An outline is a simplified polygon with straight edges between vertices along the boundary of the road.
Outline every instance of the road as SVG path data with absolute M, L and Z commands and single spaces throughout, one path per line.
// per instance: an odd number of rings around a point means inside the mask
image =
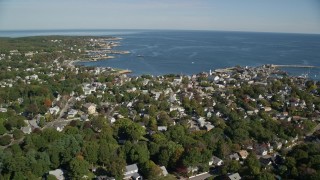
M 57 119 L 53 121 L 46 124 L 42 129 L 48 128 L 51 127 L 56 127 L 66 125 L 72 121 L 73 120 L 77 120 L 80 118 L 67 119 L 67 120 L 63 118 L 62 118 L 69 108 L 73 106 L 76 100 L 74 97 L 71 97 L 67 102 L 63 108 L 61 110 L 59 115 Z
M 286 151 L 291 151 L 294 146 L 304 143 L 306 138 L 313 135 L 316 131 L 320 130 L 320 122 L 311 132 L 307 133 L 303 140 L 300 140 L 298 141 L 293 145 L 284 149 Z
M 66 119 L 62 119 L 53 121 L 46 124 L 42 129 L 54 127 L 59 127 L 63 126 L 63 127 L 69 124 L 71 121 L 76 120 L 80 120 L 79 116 L 78 118 Z
M 65 108 L 62 108 L 58 117 L 57 120 L 61 119 L 62 117 L 70 107 L 74 105 L 75 101 L 75 97 L 71 97 L 67 102 L 65 106 L 63 107 Z
M 310 133 L 306 134 L 306 136 L 310 136 L 314 134 L 316 131 L 320 130 L 320 122 Z
M 188 178 L 191 180 L 203 180 L 212 176 L 210 173 L 203 173 L 203 174 L 196 176 Z

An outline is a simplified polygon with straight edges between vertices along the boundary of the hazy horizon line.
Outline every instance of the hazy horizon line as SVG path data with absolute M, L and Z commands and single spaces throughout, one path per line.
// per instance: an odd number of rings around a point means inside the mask
M 124 28 L 87 28 L 69 28 L 63 29 L 65 28 L 59 28 L 49 29 L 43 28 L 45 29 L 0 29 L 0 32 L 13 32 L 32 31 L 198 31 L 217 32 L 236 32 L 255 33 L 269 33 L 288 34 L 297 34 L 316 35 L 320 35 L 320 32 L 295 32 L 277 31 L 264 31 L 244 30 L 235 30 L 215 29 L 165 29 L 167 28 L 159 29 L 144 29 Z

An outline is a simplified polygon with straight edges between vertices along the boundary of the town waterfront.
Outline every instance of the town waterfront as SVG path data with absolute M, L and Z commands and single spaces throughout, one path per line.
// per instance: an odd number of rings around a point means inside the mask
M 265 64 L 290 64 L 301 65 L 320 66 L 320 35 L 302 34 L 268 33 L 246 32 L 199 31 L 133 30 L 59 30 L 54 31 L 30 31 L 0 32 L 0 36 L 18 37 L 23 36 L 52 35 L 90 35 L 94 36 L 99 35 L 114 36 L 124 38 L 120 41 L 121 45 L 114 50 L 128 50 L 132 53 L 123 55 L 119 54 L 113 59 L 109 59 L 93 62 L 82 62 L 81 65 L 90 66 L 95 66 L 110 67 L 133 70 L 132 75 L 150 74 L 154 75 L 171 74 L 193 74 L 213 69 L 229 67 L 238 65 L 245 66 L 259 66 Z M 320 69 L 304 68 L 284 68 L 289 74 L 297 76 L 307 76 L 311 78 L 319 80 L 320 76 Z

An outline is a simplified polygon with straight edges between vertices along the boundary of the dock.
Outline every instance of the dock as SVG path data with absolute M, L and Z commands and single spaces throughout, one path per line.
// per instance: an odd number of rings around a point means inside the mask
M 133 72 L 130 70 L 119 70 L 118 73 L 121 74 L 127 74 Z
M 305 65 L 279 65 L 271 64 L 271 67 L 274 68 L 320 68 L 320 66 Z

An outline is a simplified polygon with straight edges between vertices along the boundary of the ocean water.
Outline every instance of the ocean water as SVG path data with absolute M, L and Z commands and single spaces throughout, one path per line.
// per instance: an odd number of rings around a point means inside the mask
M 239 65 L 244 66 L 259 66 L 264 64 L 299 65 L 305 65 L 320 66 L 320 35 L 302 34 L 270 33 L 244 32 L 199 31 L 167 31 L 163 30 L 159 31 L 153 30 L 63 30 L 61 31 L 32 31 L 26 32 L 22 31 L 14 32 L 10 31 L 6 32 L 0 31 L 0 36 L 9 36 L 14 37 L 40 35 L 110 35 L 123 38 L 121 41 L 121 46 L 114 48 L 121 50 L 128 50 L 132 53 L 125 55 L 116 55 L 116 59 L 111 59 L 94 62 L 82 62 L 81 65 L 90 66 L 95 66 L 112 67 L 124 69 L 129 69 L 133 71 L 132 75 L 151 74 L 151 75 L 174 74 L 195 74 L 200 72 Z M 286 68 L 285 70 L 290 74 L 295 76 L 306 75 L 314 79 L 320 80 L 320 69 L 298 68 Z

